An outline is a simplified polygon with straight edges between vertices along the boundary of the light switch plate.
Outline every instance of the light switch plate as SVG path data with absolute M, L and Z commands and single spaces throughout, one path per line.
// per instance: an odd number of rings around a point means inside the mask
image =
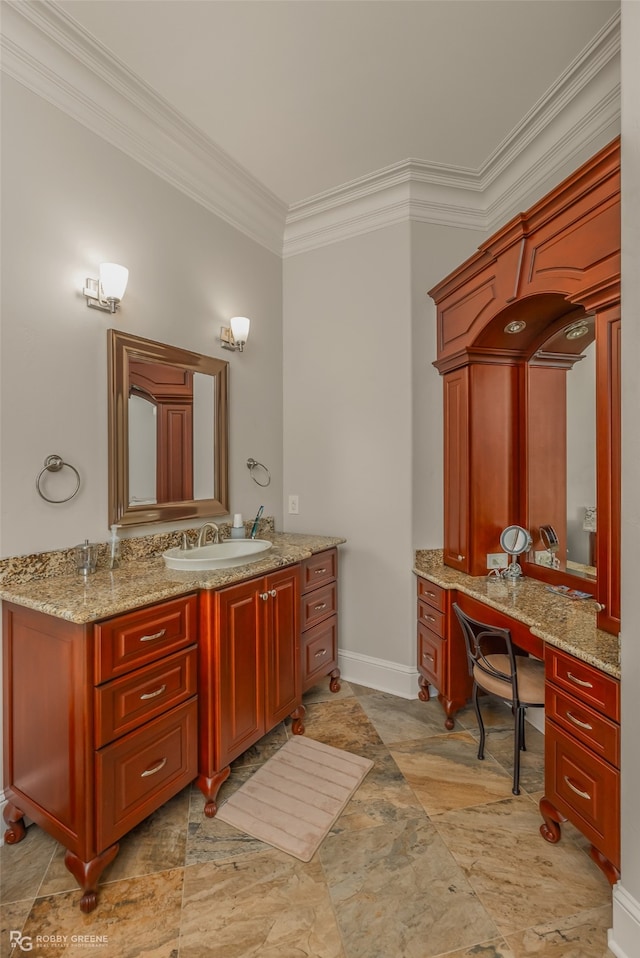
M 502 569 L 507 567 L 509 563 L 508 555 L 504 553 L 499 553 L 495 554 L 487 554 L 487 569 Z

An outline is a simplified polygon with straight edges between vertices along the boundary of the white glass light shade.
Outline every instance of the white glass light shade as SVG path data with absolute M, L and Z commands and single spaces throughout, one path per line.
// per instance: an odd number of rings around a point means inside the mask
M 118 302 L 123 298 L 126 288 L 128 280 L 128 269 L 120 265 L 111 263 L 100 264 L 100 284 L 103 297 L 107 300 L 113 300 Z
M 233 317 L 230 321 L 230 325 L 233 337 L 236 344 L 245 344 L 248 338 L 250 325 L 250 319 L 246 317 Z

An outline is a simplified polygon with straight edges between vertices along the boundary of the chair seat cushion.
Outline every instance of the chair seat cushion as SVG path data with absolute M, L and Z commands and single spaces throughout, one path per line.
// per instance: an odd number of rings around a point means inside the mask
M 534 658 L 518 656 L 517 661 L 518 694 L 521 705 L 544 705 L 545 697 L 544 663 Z M 487 662 L 498 671 L 504 674 L 504 678 L 489 674 L 476 663 L 473 670 L 473 677 L 479 687 L 492 694 L 500 696 L 505 700 L 511 702 L 512 698 L 511 679 L 511 669 L 509 657 L 505 654 L 491 654 L 486 656 Z

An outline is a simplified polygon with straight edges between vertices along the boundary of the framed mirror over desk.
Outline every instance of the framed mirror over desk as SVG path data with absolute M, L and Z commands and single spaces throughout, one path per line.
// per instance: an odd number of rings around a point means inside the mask
M 429 292 L 437 307 L 437 367 L 444 379 L 444 562 L 474 577 L 487 574 L 487 556 L 498 551 L 501 530 L 516 523 L 532 533 L 532 548 L 519 559 L 525 575 L 592 594 L 598 605 L 598 627 L 617 635 L 620 627 L 620 148 L 617 138 L 523 215 L 516 216 L 481 246 L 479 251 Z

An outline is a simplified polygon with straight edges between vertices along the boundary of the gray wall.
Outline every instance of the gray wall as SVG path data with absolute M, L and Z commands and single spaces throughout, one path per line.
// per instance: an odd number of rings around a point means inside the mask
M 111 325 L 137 335 L 230 360 L 231 444 L 231 511 L 252 516 L 260 503 L 281 522 L 282 411 L 282 259 L 238 232 L 37 96 L 3 76 L 2 123 L 2 301 L 1 520 L 0 557 L 67 547 L 87 538 L 98 541 L 107 539 L 107 426 L 106 329 Z M 96 276 L 100 261 L 116 261 L 130 268 L 129 287 L 116 317 L 87 308 L 81 292 L 87 276 Z M 35 490 L 35 479 L 49 453 L 58 453 L 80 471 L 83 486 L 76 497 L 64 505 L 45 504 Z M 253 318 L 250 338 L 243 355 L 222 350 L 217 339 L 220 325 L 238 313 Z M 245 463 L 249 455 L 268 465 L 274 479 L 270 487 L 261 491 L 250 479 Z

